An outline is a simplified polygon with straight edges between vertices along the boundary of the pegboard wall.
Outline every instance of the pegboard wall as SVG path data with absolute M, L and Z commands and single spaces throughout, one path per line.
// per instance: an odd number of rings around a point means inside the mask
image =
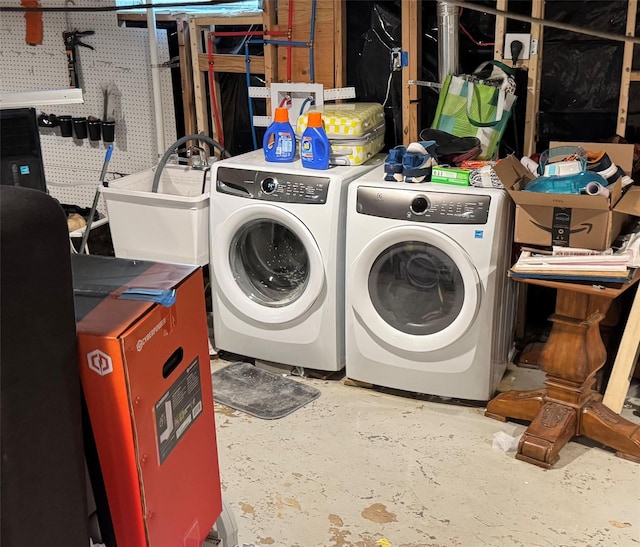
M 94 13 L 43 13 L 43 45 L 33 46 L 25 44 L 25 19 L 22 13 L 3 13 L 0 22 L 0 86 L 3 91 L 11 92 L 31 90 L 60 89 L 69 87 L 66 56 L 62 33 L 68 29 L 81 31 L 94 30 L 95 34 L 80 39 L 96 49 L 79 48 L 80 69 L 84 100 L 84 104 L 36 106 L 37 110 L 60 115 L 103 117 L 103 86 L 113 84 L 121 94 L 117 103 L 114 151 L 108 170 L 108 179 L 140 171 L 157 164 L 151 67 L 147 29 L 119 27 L 116 12 Z M 62 137 L 58 128 L 40 128 L 41 143 L 46 177 L 51 194 L 65 202 L 85 206 L 89 206 L 103 165 L 107 144 Z M 160 70 L 165 130 L 165 142 L 167 146 L 176 141 L 175 117 L 170 68 Z M 166 31 L 158 30 L 157 37 L 160 64 L 170 59 Z M 114 5 L 114 0 L 92 0 L 91 6 Z M 60 0 L 42 0 L 41 6 L 60 6 Z M 13 4 L 20 5 L 20 0 L 12 0 Z M 83 1 L 76 1 L 75 6 L 81 6 Z

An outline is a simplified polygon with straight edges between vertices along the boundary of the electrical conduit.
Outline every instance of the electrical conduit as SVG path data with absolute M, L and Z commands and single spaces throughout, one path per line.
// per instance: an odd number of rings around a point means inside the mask
M 156 137 L 157 157 L 161 156 L 165 149 L 164 130 L 164 120 L 160 82 L 160 70 L 158 58 L 158 51 L 156 37 L 156 22 L 154 8 L 148 8 L 146 13 L 149 36 L 149 44 L 151 63 L 152 85 L 154 104 L 154 121 L 156 132 Z

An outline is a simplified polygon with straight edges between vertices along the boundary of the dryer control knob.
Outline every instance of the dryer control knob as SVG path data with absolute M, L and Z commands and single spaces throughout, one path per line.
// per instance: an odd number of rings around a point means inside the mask
M 278 185 L 278 181 L 273 177 L 265 177 L 261 183 L 261 187 L 262 191 L 266 194 L 271 194 L 276 191 Z
M 413 213 L 417 215 L 421 215 L 425 213 L 428 209 L 430 205 L 429 200 L 424 196 L 418 196 L 413 199 L 411 203 L 410 208 Z

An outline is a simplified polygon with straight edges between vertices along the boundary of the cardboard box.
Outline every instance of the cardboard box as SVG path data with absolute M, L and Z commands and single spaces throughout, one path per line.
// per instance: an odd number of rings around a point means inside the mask
M 215 431 L 212 384 L 209 358 L 203 278 L 201 268 L 85 255 L 72 255 L 80 374 L 117 545 L 137 547 L 172 545 L 200 547 L 222 510 Z M 175 302 L 169 305 L 120 298 L 122 291 L 134 287 L 175 290 Z
M 566 246 L 604 250 L 610 247 L 630 215 L 640 216 L 640 187 L 633 187 L 622 195 L 622 187 L 620 179 L 609 187 L 610 197 L 567 194 L 555 194 L 522 191 L 526 184 L 535 177 L 514 156 L 509 156 L 493 167 L 516 205 L 516 214 L 514 240 L 518 243 L 542 246 Z M 551 142 L 550 147 L 576 145 L 592 151 L 604 150 L 613 162 L 619 166 L 627 173 L 631 172 L 633 159 L 633 145 L 627 145 L 604 143 L 569 143 Z
M 434 166 L 432 169 L 432 173 L 431 182 L 438 183 L 442 183 L 465 186 L 470 186 L 470 177 L 471 171 L 466 169 L 453 168 L 438 166 Z

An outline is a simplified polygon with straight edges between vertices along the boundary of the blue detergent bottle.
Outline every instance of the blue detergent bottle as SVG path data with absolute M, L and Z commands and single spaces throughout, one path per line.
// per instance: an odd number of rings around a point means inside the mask
M 265 133 L 263 140 L 263 148 L 266 161 L 271 162 L 293 162 L 296 149 L 296 141 L 294 131 L 289 121 L 287 108 L 277 107 L 275 111 L 274 121 L 270 125 Z
M 302 135 L 300 149 L 301 162 L 303 167 L 322 170 L 328 169 L 331 149 L 328 138 L 323 126 L 321 111 L 309 111 L 308 117 L 307 127 Z

